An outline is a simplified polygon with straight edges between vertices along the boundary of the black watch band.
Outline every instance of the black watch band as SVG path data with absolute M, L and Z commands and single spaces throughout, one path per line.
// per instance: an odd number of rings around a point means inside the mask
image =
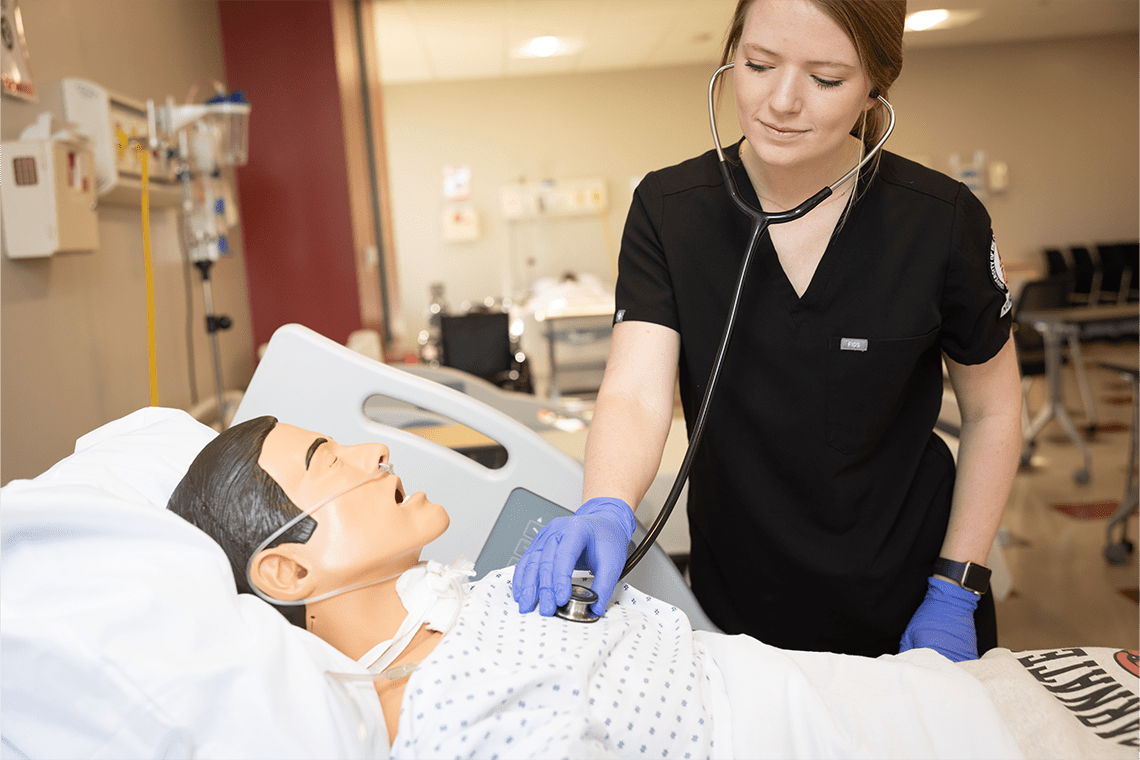
M 940 557 L 934 562 L 934 572 L 950 579 L 958 585 L 976 594 L 981 595 L 985 594 L 989 588 L 991 570 L 982 565 L 971 562 L 959 562 Z

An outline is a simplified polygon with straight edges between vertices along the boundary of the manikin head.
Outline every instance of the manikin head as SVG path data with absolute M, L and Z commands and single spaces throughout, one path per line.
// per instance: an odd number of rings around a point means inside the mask
M 302 600 L 362 583 L 395 576 L 416 564 L 423 547 L 445 531 L 449 520 L 443 508 L 428 501 L 422 492 L 407 497 L 398 476 L 377 472 L 377 464 L 388 461 L 389 451 L 383 444 L 342 445 L 322 435 L 262 417 L 233 426 L 212 440 L 199 454 L 172 495 L 167 507 L 216 539 L 228 556 L 239 592 L 252 592 L 245 575 L 248 563 L 252 580 L 263 594 L 284 601 Z M 260 544 L 286 521 L 335 496 L 252 557 Z M 292 623 L 303 625 L 304 607 L 278 607 Z
M 756 92 L 742 91 L 741 84 L 749 79 L 744 69 L 751 52 L 759 48 L 776 54 L 792 64 L 823 61 L 856 64 L 857 71 L 834 68 L 804 69 L 805 79 L 816 77 L 815 84 L 823 91 L 815 93 L 805 88 L 804 95 L 825 95 L 830 102 L 846 94 L 842 89 L 861 89 L 859 93 L 850 93 L 854 104 L 853 123 L 848 132 L 861 139 L 868 148 L 876 143 L 886 129 L 887 117 L 874 95 L 889 99 L 889 89 L 901 72 L 903 35 L 906 10 L 906 0 L 739 0 L 728 31 L 722 56 L 722 65 L 735 61 L 734 78 L 738 101 L 759 97 Z M 846 39 L 847 50 L 829 36 L 836 30 Z M 779 37 L 781 23 L 788 23 L 791 33 L 785 40 Z M 788 97 L 788 92 L 766 94 L 769 98 Z M 746 114 L 739 114 L 747 137 Z M 827 86 L 842 79 L 843 87 Z

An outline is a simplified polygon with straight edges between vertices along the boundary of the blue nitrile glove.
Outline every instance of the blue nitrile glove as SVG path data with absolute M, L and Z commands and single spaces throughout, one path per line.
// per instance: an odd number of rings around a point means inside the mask
M 904 633 L 901 642 L 900 653 L 917 648 L 931 648 L 954 662 L 978 659 L 977 639 L 974 621 L 974 615 L 980 596 L 951 582 L 939 578 L 929 577 L 926 597 L 913 616 Z
M 554 518 L 535 538 L 516 567 L 513 579 L 513 595 L 521 613 L 532 612 L 537 602 L 540 615 L 552 616 L 557 608 L 569 601 L 571 590 L 571 575 L 580 556 L 584 555 L 594 578 L 591 588 L 599 597 L 590 610 L 598 616 L 602 616 L 619 579 L 628 555 L 628 546 L 636 524 L 633 511 L 628 504 L 618 498 L 598 497 L 585 502 L 573 516 Z

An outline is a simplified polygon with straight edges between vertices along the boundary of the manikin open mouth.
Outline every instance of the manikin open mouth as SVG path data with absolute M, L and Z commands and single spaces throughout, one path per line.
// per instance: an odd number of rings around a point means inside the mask
M 394 496 L 397 504 L 402 504 L 406 497 L 406 494 L 401 483 L 398 479 Z M 380 469 L 386 469 L 390 474 L 394 470 L 385 462 L 383 456 L 379 461 Z

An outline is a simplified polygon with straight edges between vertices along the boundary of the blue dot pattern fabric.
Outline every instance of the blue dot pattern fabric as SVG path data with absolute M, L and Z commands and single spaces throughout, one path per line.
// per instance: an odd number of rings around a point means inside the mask
M 687 617 L 679 609 L 620 583 L 604 618 L 589 624 L 519 613 L 511 592 L 512 568 L 493 572 L 470 586 L 458 622 L 414 672 L 407 685 L 391 755 L 395 759 L 440 758 L 706 758 L 714 755 L 713 717 L 710 708 L 723 688 L 719 672 L 694 637 Z

